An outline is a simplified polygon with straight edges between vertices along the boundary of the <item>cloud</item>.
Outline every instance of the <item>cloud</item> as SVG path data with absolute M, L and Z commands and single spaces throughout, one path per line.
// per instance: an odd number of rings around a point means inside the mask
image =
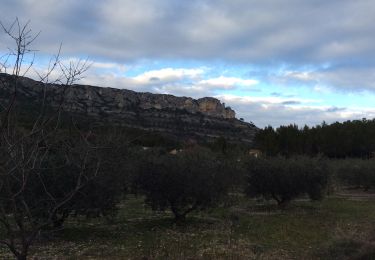
M 287 97 L 277 96 L 241 96 L 230 94 L 225 94 L 221 95 L 217 95 L 216 97 L 222 98 L 227 100 L 231 100 L 236 102 L 245 104 L 248 103 L 252 103 L 273 104 L 279 105 L 281 104 L 288 105 L 303 104 L 318 103 L 321 101 L 319 100 L 298 98 L 296 98 L 293 100 Z
M 141 84 L 153 84 L 163 82 L 161 83 L 171 82 L 179 80 L 189 79 L 191 80 L 199 78 L 205 71 L 204 69 L 200 68 L 191 69 L 177 68 L 162 68 L 164 69 L 157 70 L 147 71 L 133 78 L 133 80 L 134 80 Z
M 162 69 L 146 71 L 134 76 L 127 76 L 125 72 L 117 74 L 115 73 L 106 73 L 95 71 L 89 71 L 85 78 L 81 81 L 84 84 L 115 87 L 116 88 L 124 88 L 139 91 L 150 91 L 156 93 L 174 94 L 180 96 L 190 96 L 196 98 L 215 95 L 217 90 L 232 90 L 243 87 L 248 88 L 258 83 L 253 79 L 245 79 L 234 77 L 227 77 L 223 76 L 215 77 L 210 77 L 208 68 L 166 68 Z M 100 63 L 97 67 L 112 67 L 112 63 L 107 65 Z
M 290 70 L 288 69 L 281 71 L 272 72 L 264 78 L 264 80 L 275 84 L 286 85 L 299 85 L 310 86 L 317 91 L 325 92 L 333 88 L 344 91 L 361 91 L 368 90 L 375 91 L 375 63 L 374 66 L 362 66 L 364 65 L 352 66 L 348 65 L 324 67 L 318 67 L 311 69 Z
M 103 62 L 93 61 L 89 61 L 90 65 L 90 69 L 98 70 L 102 72 L 104 71 L 102 70 L 106 70 L 109 72 L 115 72 L 124 73 L 127 69 L 127 67 L 123 64 L 121 64 L 113 62 Z
M 3 0 L 2 5 L 2 22 L 9 25 L 17 15 L 24 21 L 30 19 L 32 28 L 37 32 L 41 30 L 41 34 L 35 43 L 38 49 L 48 53 L 56 53 L 59 43 L 63 43 L 63 54 L 75 57 L 88 56 L 92 59 L 121 64 L 126 64 L 145 59 L 178 60 L 198 60 L 208 62 L 219 60 L 238 63 L 281 66 L 286 64 L 298 69 L 285 71 L 284 78 L 305 83 L 315 81 L 335 87 L 354 90 L 359 89 L 374 89 L 375 62 L 375 39 L 372 35 L 375 18 L 372 14 L 375 4 L 373 0 L 353 1 L 348 0 L 316 1 L 304 1 L 292 0 L 284 1 L 272 0 L 260 2 L 253 0 L 219 1 L 199 0 L 186 1 L 162 0 L 138 0 L 78 1 L 68 0 L 64 1 L 52 0 L 43 1 L 29 0 Z M 300 69 L 307 65 L 311 65 L 316 68 L 328 63 L 332 65 L 330 70 L 306 71 Z M 0 49 L 4 52 L 7 41 L 3 40 Z M 360 66 L 365 63 L 365 68 Z
M 199 85 L 210 87 L 226 89 L 230 89 L 236 87 L 236 86 L 249 87 L 258 84 L 258 81 L 253 79 L 245 79 L 234 77 L 229 77 L 221 76 L 216 78 L 212 78 L 198 82 Z
M 375 2 L 371 0 L 354 1 L 350 0 L 312 1 L 288 0 L 283 1 L 275 0 L 262 1 L 252 0 L 196 0 L 186 1 L 164 0 L 114 0 L 100 1 L 48 0 L 44 1 L 30 0 L 3 0 L 1 4 L 2 14 L 1 21 L 8 26 L 17 15 L 24 22 L 30 19 L 32 30 L 42 32 L 31 48 L 38 49 L 41 56 L 56 53 L 61 41 L 63 57 L 81 58 L 86 56 L 95 61 L 82 83 L 143 91 L 198 97 L 254 91 L 254 86 L 261 91 L 259 95 L 269 92 L 271 97 L 253 97 L 247 100 L 231 99 L 234 105 L 238 105 L 240 113 L 258 118 L 261 126 L 267 120 L 271 123 L 297 121 L 316 122 L 322 119 L 347 118 L 354 116 L 372 115 L 372 110 L 342 106 L 334 102 L 323 107 L 312 106 L 315 101 L 298 98 L 297 86 L 307 87 L 319 94 L 332 96 L 335 91 L 360 92 L 369 90 L 375 93 L 375 44 L 374 31 L 375 17 L 373 13 Z M 4 53 L 11 42 L 1 34 L 0 54 Z M 246 72 L 226 74 L 225 70 L 232 67 L 248 68 Z M 197 62 L 201 66 L 187 66 L 189 62 Z M 147 63 L 160 64 L 153 66 L 142 66 Z M 254 109 L 254 113 L 245 112 L 246 105 L 248 110 Z M 162 66 L 164 61 L 169 66 Z
M 86 55 L 115 60 L 119 62 L 148 58 L 168 59 L 172 58 L 201 59 L 220 59 L 245 62 L 259 63 L 279 61 L 297 64 L 320 63 L 329 61 L 340 62 L 352 59 L 372 61 L 375 57 L 375 41 L 373 37 L 373 25 L 375 21 L 372 11 L 375 7 L 375 3 L 371 0 L 355 1 L 343 0 L 321 1 L 301 1 L 293 0 L 283 1 L 273 0 L 261 2 L 253 0 L 239 0 L 233 1 L 219 0 L 214 2 L 206 0 L 181 1 L 167 0 L 141 0 L 75 1 L 71 0 L 61 1 L 53 0 L 41 1 L 3 0 L 2 5 L 3 20 L 8 23 L 17 15 L 25 20 L 31 18 L 33 27 L 43 31 L 39 42 L 43 50 L 54 51 L 58 42 L 63 41 L 65 51 L 70 55 Z
M 312 126 L 320 124 L 324 121 L 328 123 L 332 123 L 338 121 L 342 121 L 365 118 L 371 118 L 375 117 L 375 108 L 356 108 L 340 107 L 317 105 L 307 105 L 302 102 L 295 104 L 286 104 L 280 100 L 275 99 L 247 97 L 229 95 L 217 96 L 223 102 L 235 109 L 238 117 L 242 117 L 247 121 L 252 121 L 257 127 L 263 127 L 270 125 L 277 127 L 281 125 L 292 124 L 294 123 L 300 126 L 302 126 L 306 124 Z
M 283 76 L 286 78 L 293 79 L 301 81 L 315 81 L 316 79 L 312 73 L 308 71 L 285 71 Z
M 282 104 L 285 105 L 297 105 L 302 104 L 300 103 L 302 102 L 293 100 L 289 100 L 287 101 L 283 101 Z
M 276 127 L 283 124 L 295 123 L 301 126 L 305 124 L 312 125 L 320 124 L 324 121 L 329 123 L 337 121 L 343 121 L 351 119 L 371 118 L 375 116 L 375 108 L 369 107 L 348 107 L 323 104 L 322 100 L 310 98 L 303 98 L 288 93 L 278 92 L 273 92 L 268 95 L 258 96 L 232 94 L 226 93 L 217 94 L 216 90 L 222 90 L 222 86 L 230 83 L 245 82 L 252 83 L 252 79 L 242 79 L 234 77 L 226 77 L 222 76 L 210 78 L 209 70 L 202 68 L 180 68 L 174 69 L 170 68 L 164 69 L 146 71 L 132 76 L 127 76 L 128 68 L 124 67 L 120 68 L 118 73 L 113 73 L 103 72 L 100 68 L 109 68 L 116 67 L 118 64 L 93 63 L 93 69 L 88 71 L 84 78 L 79 83 L 83 84 L 96 85 L 104 87 L 113 87 L 121 89 L 130 89 L 143 92 L 166 93 L 181 96 L 190 96 L 196 98 L 207 96 L 214 96 L 223 102 L 235 109 L 238 118 L 242 117 L 247 121 L 252 121 L 259 127 L 263 127 L 270 124 Z M 51 79 L 60 75 L 59 71 L 55 71 L 51 76 Z M 29 76 L 36 78 L 38 77 L 31 70 Z M 216 83 L 211 85 L 202 84 L 202 81 Z M 224 84 L 221 85 L 218 79 L 223 79 Z M 42 72 L 41 68 L 35 68 Z M 99 74 L 95 68 L 99 68 Z M 224 80 L 229 78 L 232 80 Z

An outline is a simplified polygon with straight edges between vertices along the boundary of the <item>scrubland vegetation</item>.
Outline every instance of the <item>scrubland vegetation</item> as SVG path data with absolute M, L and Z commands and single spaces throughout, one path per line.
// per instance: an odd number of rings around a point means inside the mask
M 354 145 L 341 149 L 342 142 L 332 143 L 333 147 L 326 147 L 321 139 L 324 134 L 304 134 L 325 129 L 332 134 L 327 140 L 335 139 L 334 129 L 344 129 L 348 126 L 360 124 L 359 130 L 351 132 L 348 137 L 361 135 L 366 126 L 372 127 L 373 121 L 350 122 L 301 130 L 295 126 L 275 131 L 269 128 L 259 131 L 255 144 L 264 154 L 258 159 L 248 155 L 248 147 L 238 144 L 230 144 L 221 138 L 212 143 L 194 143 L 167 139 L 161 135 L 106 125 L 96 126 L 88 121 L 80 122 L 75 115 L 65 114 L 61 107 L 51 108 L 42 102 L 39 108 L 30 111 L 17 103 L 17 84 L 21 77 L 22 57 L 28 53 L 28 45 L 34 39 L 27 28 L 20 26 L 16 19 L 15 27 L 21 30 L 4 29 L 16 40 L 16 57 L 11 82 L 1 82 L 0 87 L 11 83 L 15 93 L 1 106 L 0 129 L 0 258 L 77 259 L 321 259 L 375 259 L 375 194 L 375 161 L 371 157 L 371 142 L 357 150 Z M 69 88 L 87 68 L 85 63 L 62 65 L 57 56 L 43 80 L 48 82 L 48 73 L 59 66 L 65 79 L 60 87 Z M 3 64 L 2 72 L 8 68 Z
M 57 200 L 75 188 L 78 172 L 74 166 L 74 161 L 61 168 L 49 167 L 37 174 L 31 173 L 25 189 L 17 199 L 17 203 L 26 203 L 32 212 L 24 212 L 23 230 L 18 229 L 17 219 L 11 220 L 14 214 L 22 214 L 13 210 L 12 205 L 2 204 L 8 223 L 13 227 L 11 232 L 2 226 L 1 239 L 5 240 L 13 236 L 15 246 L 22 246 L 21 231 L 30 234 L 33 230 L 33 223 L 44 223 L 33 240 L 28 255 L 42 258 L 88 258 L 92 259 L 115 258 L 182 259 L 186 258 L 211 259 L 302 259 L 354 259 L 363 259 L 375 253 L 374 240 L 375 195 L 372 184 L 373 174 L 371 160 L 355 159 L 331 159 L 304 157 L 274 157 L 250 158 L 245 153 L 236 156 L 196 145 L 183 147 L 181 152 L 173 154 L 161 146 L 149 147 L 146 151 L 142 146 L 128 144 L 125 133 L 121 133 L 112 144 L 106 139 L 107 146 L 95 151 L 95 160 L 86 160 L 85 170 L 89 172 L 96 171 L 95 176 L 83 180 L 84 184 L 73 197 L 50 216 L 51 204 L 49 196 Z M 1 247 L 0 256 L 13 257 L 7 247 Z M 60 148 L 54 156 L 58 158 L 67 152 Z M 101 138 L 96 137 L 91 140 L 92 146 L 99 146 L 95 142 Z M 73 153 L 75 161 L 79 159 L 79 155 Z M 2 190 L 1 197 L 7 194 Z M 42 185 L 46 185 L 47 193 Z M 126 145 L 115 146 L 119 143 Z

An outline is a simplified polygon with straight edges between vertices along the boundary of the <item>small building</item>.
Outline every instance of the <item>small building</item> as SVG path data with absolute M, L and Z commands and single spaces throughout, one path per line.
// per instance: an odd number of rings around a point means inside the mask
M 174 149 L 170 151 L 169 154 L 174 155 L 175 155 L 183 151 L 182 149 Z
M 252 157 L 257 158 L 261 157 L 262 153 L 261 150 L 257 149 L 251 149 L 248 151 L 248 155 Z

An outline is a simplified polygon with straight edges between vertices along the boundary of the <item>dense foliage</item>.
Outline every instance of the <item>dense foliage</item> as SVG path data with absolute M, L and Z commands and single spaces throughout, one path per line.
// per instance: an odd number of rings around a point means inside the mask
M 287 156 L 300 155 L 302 154 L 312 156 L 321 154 L 331 158 L 343 158 L 350 157 L 367 158 L 372 157 L 375 150 L 375 120 L 368 120 L 365 119 L 361 120 L 348 121 L 341 123 L 337 122 L 329 125 L 324 123 L 313 127 L 306 126 L 300 129 L 297 125 L 281 126 L 278 128 L 266 127 L 258 132 L 256 136 L 256 146 L 269 156 L 280 155 Z
M 375 160 L 349 159 L 344 160 L 335 161 L 335 171 L 338 179 L 342 184 L 346 186 L 350 186 L 354 188 L 360 188 L 366 190 L 371 188 L 375 188 Z
M 172 211 L 177 221 L 183 220 L 188 213 L 194 210 L 200 210 L 217 204 L 223 196 L 225 196 L 230 183 L 230 177 L 223 164 L 219 161 L 208 151 L 204 149 L 191 149 L 175 155 L 168 154 L 153 158 L 141 164 L 139 168 L 139 172 L 135 182 L 140 191 L 146 196 L 146 202 L 155 210 L 164 210 L 168 208 Z
M 92 146 L 96 146 L 95 153 L 95 160 L 91 163 L 98 166 L 94 177 L 85 180 L 85 184 L 81 187 L 79 191 L 71 201 L 63 206 L 58 212 L 54 225 L 60 226 L 67 217 L 80 215 L 88 217 L 98 217 L 102 216 L 111 217 L 116 213 L 118 204 L 125 196 L 130 179 L 129 174 L 128 147 L 122 145 L 123 137 L 121 134 L 108 131 L 99 135 L 95 135 L 91 138 Z M 61 186 L 64 191 L 71 181 L 69 173 L 65 173 L 59 174 L 54 173 L 49 176 L 59 177 L 57 184 Z M 52 185 L 50 189 L 56 189 Z M 74 155 L 79 157 L 79 154 Z
M 279 205 L 284 205 L 288 203 L 299 196 L 306 194 L 313 200 L 318 200 L 323 198 L 328 182 L 328 175 L 327 168 L 323 160 L 303 157 L 299 157 L 287 159 L 280 157 L 265 159 L 253 159 L 248 161 L 246 165 L 248 174 L 247 183 L 246 194 L 251 197 L 263 197 L 266 199 L 275 199 Z

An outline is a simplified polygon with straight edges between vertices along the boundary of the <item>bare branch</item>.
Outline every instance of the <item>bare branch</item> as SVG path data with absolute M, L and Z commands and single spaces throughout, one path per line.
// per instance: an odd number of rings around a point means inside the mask
M 60 138 L 60 119 L 65 103 L 66 95 L 73 84 L 82 78 L 84 74 L 90 66 L 88 60 L 71 61 L 67 66 L 60 61 L 61 43 L 56 55 L 51 58 L 45 73 L 36 72 L 43 85 L 43 94 L 38 113 L 30 127 L 20 127 L 19 120 L 15 111 L 21 79 L 33 68 L 35 60 L 35 51 L 30 47 L 40 34 L 34 34 L 29 28 L 30 20 L 22 25 L 17 17 L 12 24 L 7 27 L 0 21 L 0 29 L 13 40 L 15 48 L 10 48 L 8 54 L 0 57 L 0 73 L 9 71 L 13 74 L 5 80 L 0 82 L 1 86 L 10 88 L 11 94 L 8 104 L 0 106 L 0 188 L 0 225 L 7 231 L 7 238 L 0 240 L 0 244 L 8 246 L 15 256 L 26 256 L 29 247 L 43 228 L 51 224 L 56 215 L 71 201 L 89 181 L 97 175 L 100 168 L 100 160 L 93 160 L 93 152 L 96 148 L 91 145 L 89 141 L 91 134 L 77 131 L 77 140 L 72 140 L 68 137 Z M 62 83 L 59 102 L 53 113 L 47 115 L 46 111 L 48 104 L 48 88 L 53 83 Z M 55 175 L 60 176 L 73 172 L 73 183 L 59 191 L 58 183 L 53 184 Z M 50 79 L 57 68 L 61 69 L 61 76 L 54 80 Z M 79 127 L 73 126 L 76 131 Z

